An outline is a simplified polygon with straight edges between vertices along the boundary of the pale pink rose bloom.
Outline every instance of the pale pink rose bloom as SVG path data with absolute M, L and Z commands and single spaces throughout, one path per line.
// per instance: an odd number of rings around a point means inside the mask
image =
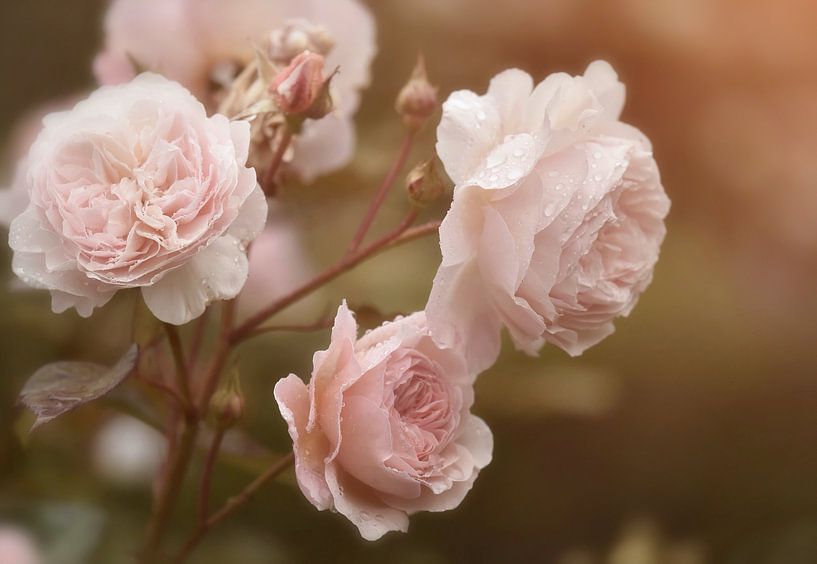
M 471 414 L 474 379 L 459 351 L 439 348 L 429 336 L 423 312 L 387 323 L 358 339 L 355 319 L 344 303 L 338 310 L 328 350 L 315 353 L 312 377 L 307 386 L 294 374 L 276 383 L 275 396 L 293 439 L 298 483 L 306 498 L 320 510 L 335 509 L 353 522 L 366 540 L 374 540 L 392 530 L 407 531 L 409 515 L 419 511 L 444 511 L 458 507 L 479 473 L 491 461 L 493 442 L 491 431 L 482 420 Z
M 5 564 L 39 564 L 43 562 L 39 551 L 30 535 L 21 529 L 6 525 L 0 524 L 0 563 Z
M 9 242 L 14 252 L 13 270 L 27 285 L 52 291 L 52 307 L 57 313 L 73 307 L 84 317 L 107 302 L 120 288 L 140 288 L 147 305 L 160 320 L 181 325 L 200 315 L 211 300 L 235 298 L 247 278 L 247 260 L 244 246 L 262 230 L 268 209 L 253 170 L 245 167 L 249 142 L 249 123 L 231 122 L 221 114 L 208 118 L 203 106 L 181 85 L 149 72 L 124 85 L 100 88 L 71 110 L 46 116 L 43 129 L 29 152 L 26 181 L 30 201 L 27 209 L 11 223 Z
M 353 157 L 355 134 L 352 118 L 359 105 L 361 91 L 370 82 L 370 66 L 376 50 L 374 20 L 366 7 L 357 0 L 113 0 L 105 21 L 105 46 L 95 62 L 94 69 L 98 80 L 105 84 L 120 83 L 134 74 L 131 59 L 188 87 L 202 100 L 206 99 L 209 82 L 226 68 L 236 63 L 245 64 L 253 58 L 254 50 L 275 30 L 294 20 L 306 20 L 327 29 L 335 45 L 326 57 L 326 74 L 340 68 L 331 85 L 335 111 L 321 120 L 307 122 L 303 131 L 294 142 L 293 169 L 305 182 L 344 166 Z
M 641 293 L 649 285 L 665 232 L 664 219 L 671 205 L 664 192 L 648 139 L 636 129 L 618 121 L 626 93 L 610 65 L 600 60 L 591 64 L 583 76 L 552 74 L 535 87 L 530 76 L 521 70 L 508 70 L 495 77 L 484 97 L 469 91 L 454 92 L 446 102 L 438 132 L 437 151 L 456 186 L 453 203 L 439 231 L 443 258 L 426 309 L 432 333 L 444 346 L 464 346 L 475 369 L 484 369 L 495 361 L 500 348 L 500 330 L 505 325 L 518 348 L 533 355 L 548 341 L 576 356 L 613 332 L 613 318 L 629 314 Z

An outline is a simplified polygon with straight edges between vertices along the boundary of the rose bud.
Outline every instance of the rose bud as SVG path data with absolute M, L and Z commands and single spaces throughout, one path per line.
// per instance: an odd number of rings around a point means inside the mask
M 414 204 L 423 207 L 437 200 L 445 193 L 447 185 L 440 172 L 437 160 L 435 157 L 416 165 L 409 173 L 406 178 L 406 187 L 409 199 Z
M 324 88 L 325 81 L 324 74 L 324 65 L 325 61 L 323 56 L 309 51 L 305 51 L 294 59 L 288 66 L 278 73 L 272 81 L 269 88 L 274 100 L 280 109 L 286 114 L 300 114 L 307 111 L 318 99 Z
M 405 125 L 412 130 L 419 130 L 425 122 L 436 110 L 438 106 L 437 89 L 429 83 L 426 71 L 424 59 L 420 56 L 410 79 L 402 89 L 397 98 L 395 109 L 402 117 Z
M 229 428 L 242 417 L 244 409 L 244 398 L 241 389 L 238 373 L 235 369 L 229 376 L 223 387 L 213 396 L 211 405 L 214 416 L 218 425 L 224 428 Z

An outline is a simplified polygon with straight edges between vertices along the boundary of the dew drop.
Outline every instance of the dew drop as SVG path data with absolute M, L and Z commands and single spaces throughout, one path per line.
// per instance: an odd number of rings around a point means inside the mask
M 564 188 L 564 184 L 560 183 L 558 183 L 557 185 L 556 183 L 555 189 L 558 193 L 560 191 Z
M 597 182 L 601 181 L 603 179 L 603 175 L 599 174 L 597 174 L 596 176 L 595 174 L 594 180 Z
M 517 149 L 513 152 L 513 156 L 517 158 L 520 158 L 524 156 L 525 155 L 525 151 L 524 150 L 520 148 L 521 149 Z
M 477 119 L 481 121 L 485 120 L 487 116 L 486 115 L 484 111 L 480 110 L 478 110 L 476 114 Z
M 594 156 L 595 159 L 600 159 L 602 158 L 602 154 L 600 151 L 596 151 L 593 156 Z
M 364 511 L 360 513 L 360 516 L 362 520 L 366 521 L 370 519 L 370 515 L 366 512 Z
M 515 180 L 521 177 L 523 173 L 521 169 L 517 167 L 512 167 L 508 170 L 507 175 L 508 179 L 513 180 Z

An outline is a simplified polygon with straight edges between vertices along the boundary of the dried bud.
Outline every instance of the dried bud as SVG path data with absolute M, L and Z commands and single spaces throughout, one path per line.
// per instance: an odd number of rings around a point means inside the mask
M 306 50 L 299 55 L 285 68 L 274 77 L 269 87 L 270 94 L 282 112 L 286 114 L 300 114 L 308 110 L 317 100 L 324 89 L 324 56 Z
M 439 199 L 446 191 L 447 183 L 440 171 L 439 164 L 436 158 L 432 158 L 417 165 L 410 171 L 406 178 L 406 186 L 409 198 L 412 203 L 419 206 L 425 206 Z
M 270 58 L 277 63 L 286 65 L 302 52 L 309 51 L 326 56 L 334 46 L 334 42 L 327 28 L 302 19 L 289 20 L 284 26 L 270 32 L 268 53 Z
M 420 57 L 407 84 L 403 87 L 398 96 L 395 107 L 397 112 L 401 115 L 406 126 L 411 129 L 416 130 L 420 129 L 428 118 L 435 112 L 438 106 L 437 89 L 429 83 L 426 71 L 424 59 Z
M 242 417 L 244 408 L 244 399 L 241 391 L 240 382 L 237 370 L 234 369 L 229 375 L 226 382 L 223 387 L 214 394 L 211 405 L 217 424 L 224 427 L 230 427 Z

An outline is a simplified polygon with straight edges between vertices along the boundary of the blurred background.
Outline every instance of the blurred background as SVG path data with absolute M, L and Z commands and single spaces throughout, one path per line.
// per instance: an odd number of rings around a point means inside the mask
M 515 65 L 540 79 L 554 70 L 578 74 L 596 57 L 610 60 L 629 89 L 624 118 L 651 137 L 672 205 L 666 240 L 653 283 L 630 318 L 617 321 L 617 333 L 577 360 L 547 346 L 539 359 L 525 358 L 506 343 L 503 359 L 478 383 L 476 412 L 487 420 L 496 435 L 495 457 L 459 510 L 412 517 L 410 533 L 367 544 L 343 518 L 315 511 L 292 485 L 291 475 L 268 488 L 209 539 L 192 562 L 552 562 L 563 564 L 817 563 L 817 193 L 817 4 L 810 0 L 370 0 L 379 28 L 379 52 L 358 118 L 360 143 L 351 167 L 309 186 L 286 186 L 282 211 L 308 258 L 305 272 L 329 263 L 341 251 L 334 242 L 350 235 L 373 189 L 400 142 L 401 129 L 391 106 L 419 51 L 425 52 L 431 76 L 443 95 L 461 87 L 483 92 L 491 75 Z M 13 400 L 27 377 L 41 364 L 60 359 L 111 361 L 128 343 L 130 304 L 123 297 L 89 320 L 51 313 L 45 293 L 12 292 L 3 282 L 0 297 L 0 522 L 28 529 L 53 563 L 130 562 L 127 550 L 137 545 L 149 507 L 147 474 L 154 464 L 158 438 L 131 419 L 121 419 L 111 400 L 99 401 L 27 436 Z M 104 0 L 0 2 L 0 140 L 10 144 L 22 116 L 54 100 L 81 94 L 93 85 L 89 64 L 100 43 Z M 305 305 L 304 315 L 333 309 L 341 298 L 391 314 L 423 307 L 440 253 L 430 239 L 383 256 L 341 279 Z M 270 393 L 274 380 L 288 373 L 309 374 L 312 350 L 325 347 L 328 334 L 267 336 L 241 350 L 242 379 L 248 400 L 247 428 L 255 441 L 281 453 L 289 440 Z M 224 464 L 217 469 L 216 496 L 223 499 L 253 477 L 244 467 Z M 405 211 L 405 197 L 396 189 L 378 226 L 383 229 Z M 429 126 L 414 154 L 417 160 L 431 153 L 435 134 Z M 182 540 L 190 515 L 180 514 L 170 538 Z M 10 280 L 10 253 L 2 247 L 3 278 Z M 11 179 L 8 158 L 1 178 Z M 443 205 L 426 214 L 441 217 Z M 191 507 L 189 491 L 181 505 Z

